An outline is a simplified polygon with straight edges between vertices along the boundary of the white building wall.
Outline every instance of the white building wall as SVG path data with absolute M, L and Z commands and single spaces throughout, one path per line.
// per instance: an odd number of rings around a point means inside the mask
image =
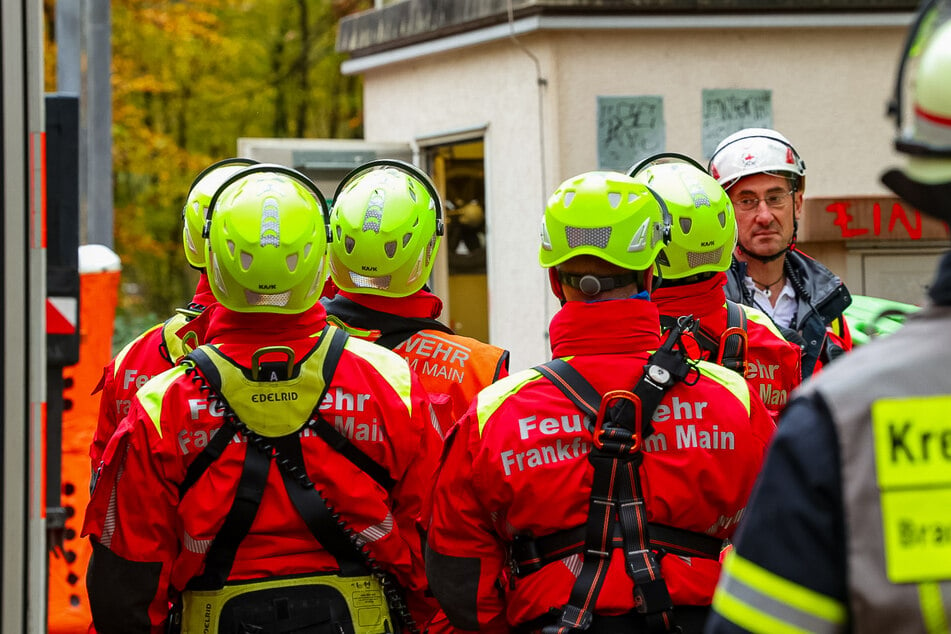
M 779 28 L 773 27 L 539 31 L 519 36 L 519 41 L 538 60 L 542 79 L 542 139 L 539 133 L 539 87 L 534 60 L 510 38 L 364 69 L 365 136 L 369 141 L 408 141 L 485 125 L 486 199 L 491 342 L 511 350 L 513 371 L 548 359 L 547 324 L 557 305 L 547 288 L 547 277 L 537 264 L 539 219 L 546 196 L 565 178 L 597 167 L 597 96 L 663 95 L 667 149 L 701 158 L 701 90 L 731 88 L 772 90 L 773 126 L 788 136 L 808 164 L 807 196 L 847 196 L 884 193 L 877 176 L 899 158 L 890 150 L 895 126 L 885 115 L 906 26 Z

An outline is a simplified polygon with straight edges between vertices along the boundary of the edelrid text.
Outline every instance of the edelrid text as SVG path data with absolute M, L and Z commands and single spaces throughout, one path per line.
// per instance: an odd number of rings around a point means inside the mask
M 251 401 L 255 403 L 293 401 L 298 400 L 299 396 L 297 392 L 263 392 L 261 393 L 256 393 L 251 395 Z

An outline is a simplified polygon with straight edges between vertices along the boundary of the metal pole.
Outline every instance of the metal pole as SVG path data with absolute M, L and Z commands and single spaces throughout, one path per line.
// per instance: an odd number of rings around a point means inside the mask
M 113 248 L 113 193 L 111 128 L 112 120 L 111 93 L 111 21 L 110 0 L 86 0 L 87 8 L 86 35 L 87 63 L 85 120 L 87 124 L 86 147 L 86 172 L 87 232 L 84 243 L 94 243 Z

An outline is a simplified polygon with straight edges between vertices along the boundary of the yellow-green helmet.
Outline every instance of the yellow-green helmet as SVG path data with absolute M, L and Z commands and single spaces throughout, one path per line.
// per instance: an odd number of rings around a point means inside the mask
M 656 266 L 662 278 L 679 279 L 706 272 L 726 271 L 730 267 L 737 238 L 737 230 L 734 210 L 731 200 L 720 184 L 697 163 L 688 157 L 671 153 L 666 153 L 653 159 L 647 159 L 628 171 L 635 180 L 649 187 L 665 201 L 671 217 L 671 241 L 657 257 Z
M 650 268 L 669 235 L 669 221 L 661 199 L 646 186 L 621 173 L 608 171 L 593 171 L 580 174 L 564 181 L 549 198 L 545 209 L 541 231 L 540 264 L 546 268 L 554 267 L 573 257 L 586 254 L 597 257 L 629 270 L 645 270 Z
M 206 268 L 205 248 L 203 235 L 210 201 L 214 193 L 227 178 L 245 167 L 255 164 L 254 160 L 242 158 L 228 158 L 209 165 L 196 176 L 190 187 L 186 202 L 182 209 L 183 223 L 183 244 L 186 261 L 193 267 L 201 269 Z
M 299 313 L 311 308 L 318 300 L 325 281 L 324 264 L 328 238 L 326 199 L 313 182 L 300 172 L 278 165 L 259 164 L 242 170 L 228 178 L 213 195 L 210 205 L 206 256 L 210 286 L 218 302 L 227 308 L 238 312 Z
M 328 253 L 331 276 L 335 285 L 344 291 L 393 297 L 407 296 L 421 290 L 431 274 L 443 229 L 443 210 L 441 200 L 428 176 L 411 164 L 391 159 L 378 159 L 367 163 L 350 172 L 337 187 L 330 216 L 332 239 Z

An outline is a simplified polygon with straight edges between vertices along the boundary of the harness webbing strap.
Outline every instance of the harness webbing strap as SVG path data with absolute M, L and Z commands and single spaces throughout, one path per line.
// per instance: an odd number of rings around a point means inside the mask
M 184 479 L 179 485 L 179 500 L 183 499 L 186 493 L 205 471 L 221 454 L 230 442 L 238 430 L 227 420 L 215 433 L 204 449 L 188 466 Z M 207 382 L 217 391 L 220 387 L 221 381 L 220 374 L 217 368 L 204 350 L 198 348 L 188 353 L 188 358 L 196 365 Z
M 692 326 L 692 319 L 688 318 L 674 327 L 665 343 L 648 359 L 641 377 L 632 392 L 610 392 L 602 398 L 586 379 L 561 359 L 535 367 L 588 416 L 594 411 L 597 416 L 593 433 L 594 447 L 587 457 L 594 469 L 587 521 L 584 526 L 584 546 L 581 570 L 557 622 L 542 629 L 545 634 L 562 634 L 587 630 L 592 623 L 596 601 L 604 582 L 614 546 L 615 525 L 620 525 L 627 573 L 634 582 L 634 602 L 637 610 L 645 619 L 649 632 L 670 632 L 673 628 L 673 604 L 662 575 L 658 557 L 651 549 L 646 509 L 639 474 L 642 441 L 652 433 L 650 419 L 668 389 L 687 376 L 690 370 L 680 339 L 682 329 Z
M 546 565 L 583 551 L 585 534 L 585 525 L 579 526 L 536 538 L 516 536 L 511 545 L 511 555 L 517 567 L 517 575 L 521 577 L 537 571 Z M 669 553 L 686 557 L 697 557 L 718 560 L 724 541 L 705 534 L 655 523 L 648 523 L 651 546 L 658 550 L 662 549 Z M 620 529 L 616 527 L 612 536 L 611 548 L 616 548 L 624 546 Z
M 736 303 L 727 298 L 726 302 L 727 316 L 727 328 L 722 335 L 719 347 L 719 352 L 715 359 L 718 364 L 744 375 L 746 370 L 748 354 L 748 343 L 746 315 L 742 308 Z
M 709 353 L 711 361 L 745 376 L 748 354 L 747 317 L 741 306 L 727 298 L 725 305 L 727 312 L 727 322 L 725 331 L 716 336 L 703 327 L 701 320 L 693 335 L 701 349 Z M 663 314 L 660 318 L 662 328 L 666 331 L 676 326 L 678 319 Z
M 391 491 L 396 483 L 387 470 L 368 456 L 319 414 L 319 404 L 323 398 L 321 394 L 311 428 L 322 440 L 382 486 L 386 491 Z M 345 347 L 348 336 L 346 332 L 341 329 L 334 329 L 333 336 L 327 350 L 323 367 L 324 392 L 330 384 L 334 372 Z
M 335 559 L 343 576 L 356 576 L 369 574 L 355 545 L 334 517 L 324 498 L 308 479 L 307 486 L 294 475 L 299 472 L 305 473 L 302 449 L 299 435 L 295 434 L 275 439 L 275 447 L 279 456 L 278 463 L 286 491 L 291 501 L 315 538 Z
M 586 415 L 594 419 L 597 415 L 601 400 L 601 396 L 582 375 L 563 359 L 556 358 L 534 368 L 549 380 Z
M 387 491 L 391 491 L 396 483 L 387 470 L 350 442 L 348 438 L 339 432 L 334 426 L 318 415 L 311 427 L 315 434 L 331 447 L 346 458 L 353 464 L 369 476 Z
M 244 465 L 236 496 L 219 532 L 215 537 L 209 549 L 203 574 L 192 579 L 187 586 L 192 590 L 221 589 L 229 575 L 240 543 L 249 532 L 255 518 L 266 484 L 271 458 L 249 437 L 246 447 Z M 337 524 L 319 494 L 308 493 L 295 478 L 294 474 L 304 470 L 299 431 L 271 441 L 289 453 L 289 457 L 282 456 L 281 472 L 288 495 L 310 530 L 335 558 L 344 574 L 366 574 L 366 568 L 357 566 L 359 554 L 347 536 Z M 205 352 L 199 348 L 188 355 L 208 383 L 209 400 L 216 400 L 232 415 L 224 417 L 226 421 L 204 449 L 189 466 L 179 489 L 182 496 L 221 454 L 233 437 L 236 423 L 231 422 L 233 413 L 222 392 L 220 372 Z M 328 388 L 344 349 L 348 335 L 339 329 L 326 327 L 321 337 L 331 335 L 322 368 L 323 389 L 317 401 L 318 407 Z M 365 460 L 373 461 L 358 449 L 347 442 L 350 448 L 344 455 L 362 455 Z M 314 504 L 315 499 L 320 500 L 320 505 Z M 327 525 L 333 523 L 334 531 Z
M 270 465 L 270 458 L 248 443 L 241 477 L 233 504 L 206 554 L 204 574 L 192 579 L 187 586 L 192 590 L 210 590 L 222 588 L 230 573 L 239 545 L 251 528 L 262 498 Z

